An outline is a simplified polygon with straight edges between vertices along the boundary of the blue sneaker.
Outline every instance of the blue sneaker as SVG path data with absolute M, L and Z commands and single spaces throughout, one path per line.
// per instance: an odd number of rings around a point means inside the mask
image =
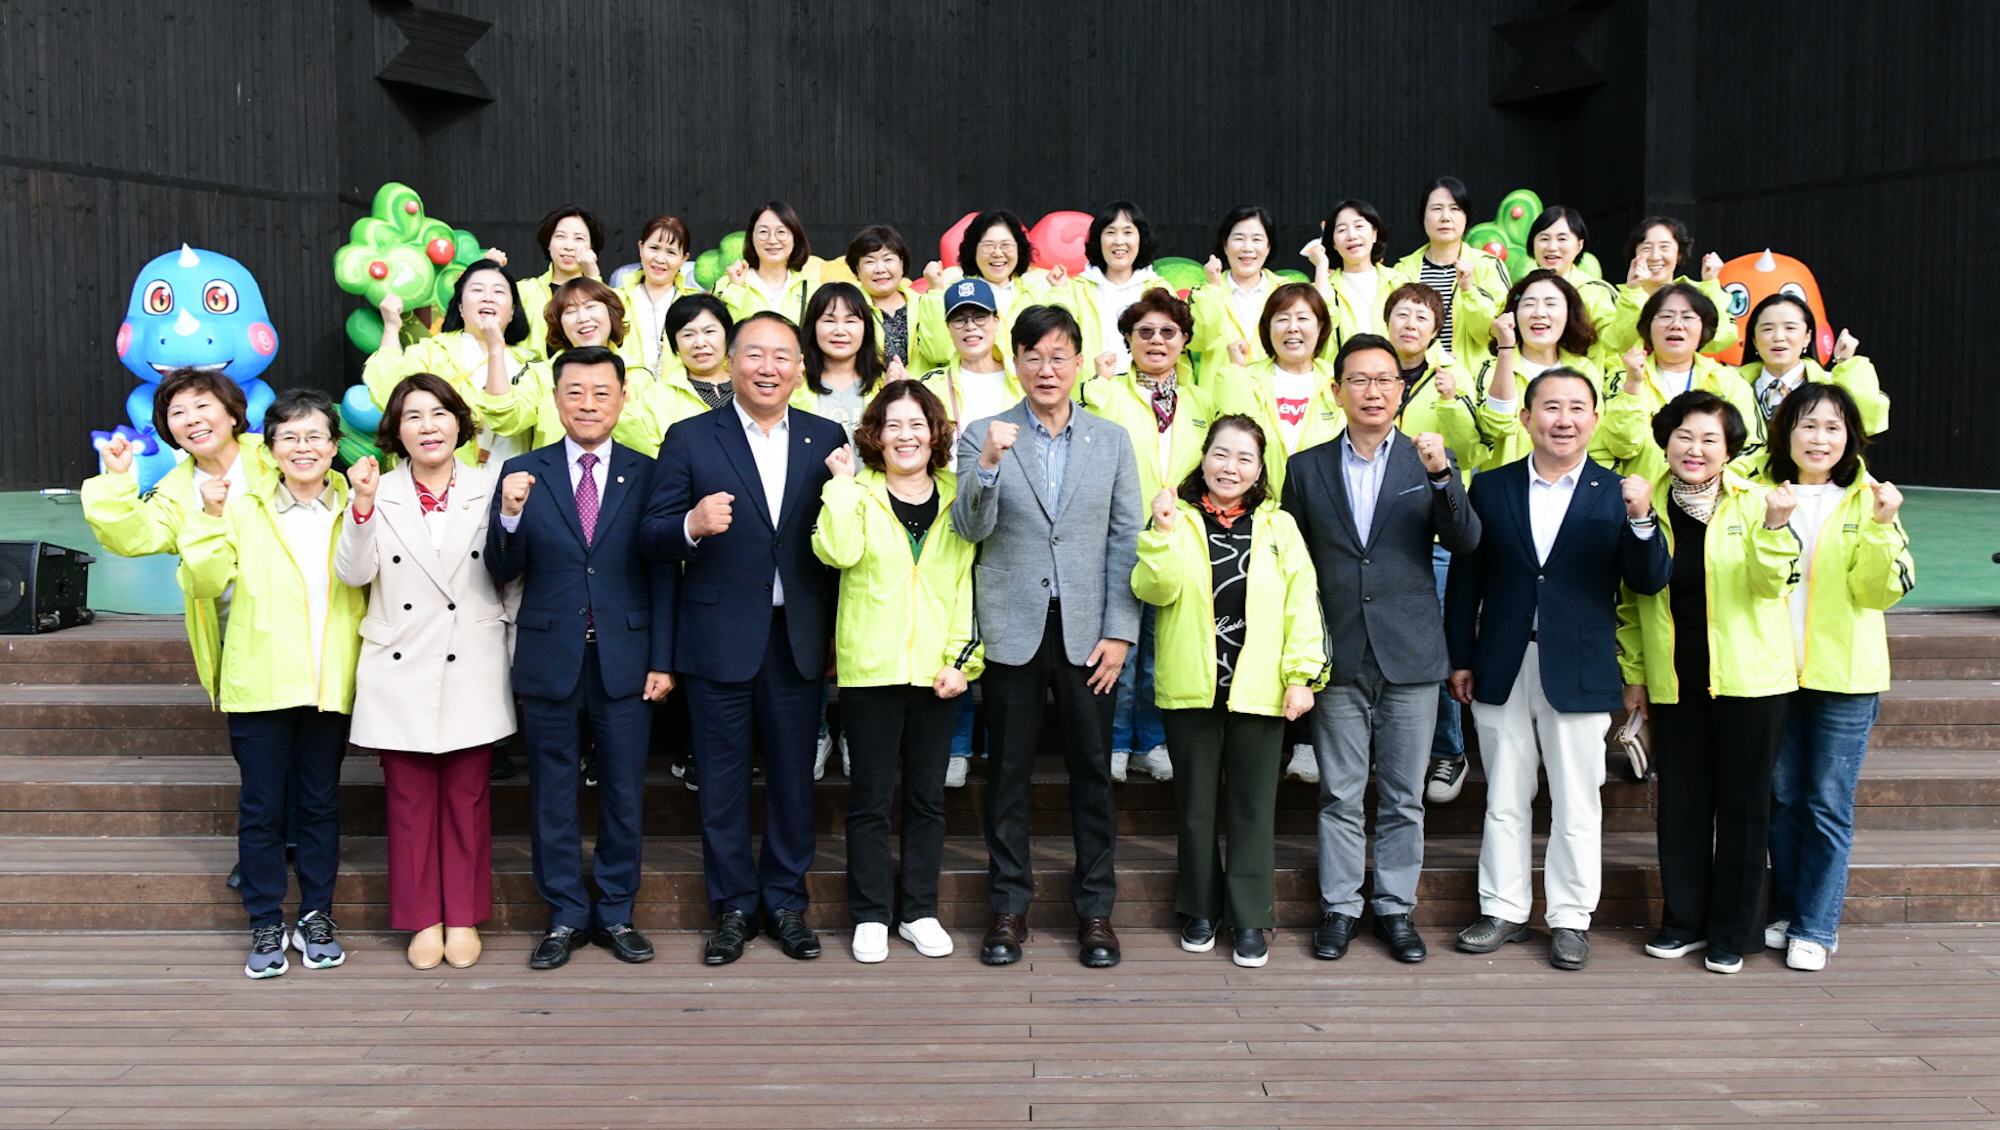
M 285 929 L 282 923 L 252 928 L 252 947 L 245 968 L 246 976 L 253 979 L 265 979 L 281 976 L 288 972 L 289 966 L 286 956 L 286 942 Z
M 305 967 L 316 970 L 336 967 L 344 963 L 345 957 L 343 949 L 333 938 L 338 926 L 325 912 L 313 911 L 301 917 L 291 937 L 292 947 L 300 952 Z

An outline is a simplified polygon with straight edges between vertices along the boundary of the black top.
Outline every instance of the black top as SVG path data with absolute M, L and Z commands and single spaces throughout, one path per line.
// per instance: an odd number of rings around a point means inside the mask
M 931 494 L 923 503 L 909 503 L 891 494 L 889 498 L 892 510 L 905 527 L 914 549 L 920 548 L 938 515 L 939 505 L 937 492 L 934 488 Z
M 728 379 L 718 382 L 711 382 L 689 377 L 689 383 L 701 400 L 711 409 L 718 408 L 731 402 L 734 394 L 733 383 Z
M 1674 541 L 1673 572 L 1668 591 L 1674 631 L 1674 664 L 1683 702 L 1695 691 L 1708 694 L 1710 681 L 1710 663 L 1705 568 L 1705 524 L 1687 515 L 1677 504 L 1668 505 Z
M 907 366 L 909 362 L 908 344 L 909 340 L 909 319 L 912 303 L 906 301 L 903 307 L 892 314 L 883 314 L 884 341 L 883 346 L 884 362 L 891 360 L 900 360 Z
M 1244 645 L 1247 573 L 1251 557 L 1253 514 L 1245 513 L 1226 528 L 1212 515 L 1204 511 L 1205 536 L 1210 558 L 1216 644 L 1218 703 L 1227 700 L 1224 692 L 1231 684 L 1234 668 Z

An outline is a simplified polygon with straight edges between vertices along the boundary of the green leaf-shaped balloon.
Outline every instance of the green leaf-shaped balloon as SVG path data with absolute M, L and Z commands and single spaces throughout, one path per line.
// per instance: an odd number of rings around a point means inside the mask
M 345 330 L 350 341 L 365 354 L 373 354 L 380 346 L 383 334 L 383 327 L 379 313 L 374 308 L 362 307 L 351 312 L 345 323 Z
M 402 297 L 406 312 L 405 325 L 399 329 L 405 336 L 422 331 L 411 317 L 420 308 L 446 304 L 463 269 L 484 254 L 473 234 L 427 216 L 420 196 L 407 185 L 391 181 L 377 189 L 369 215 L 356 221 L 350 229 L 349 242 L 335 252 L 334 269 L 337 285 L 376 307 L 389 293 Z M 382 330 L 374 310 L 368 310 L 364 326 L 349 318 L 349 338 L 372 353 L 374 346 L 362 344 L 367 338 L 379 345 Z
M 1154 260 L 1153 269 L 1177 291 L 1186 291 L 1205 284 L 1206 278 L 1202 265 L 1194 260 L 1186 257 L 1167 257 Z
M 1504 242 L 1514 245 L 1525 245 L 1530 227 L 1543 210 L 1542 201 L 1536 193 L 1527 189 L 1517 189 L 1503 197 L 1496 215 L 1496 223 L 1505 234 Z
M 745 232 L 739 230 L 726 234 L 722 239 L 718 248 L 724 271 L 729 263 L 737 261 L 742 258 L 745 239 Z
M 720 248 L 707 250 L 697 257 L 695 267 L 695 281 L 702 289 L 712 291 L 725 271 Z

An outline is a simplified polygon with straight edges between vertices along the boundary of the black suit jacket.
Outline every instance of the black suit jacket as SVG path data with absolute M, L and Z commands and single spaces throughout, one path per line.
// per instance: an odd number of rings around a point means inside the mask
M 536 476 L 514 534 L 505 532 L 500 513 L 502 491 L 495 489 L 487 534 L 486 568 L 499 585 L 525 576 L 517 622 L 512 684 L 517 694 L 560 700 L 574 691 L 583 663 L 587 623 L 594 619 L 597 652 L 606 693 L 615 699 L 642 693 L 648 671 L 672 671 L 675 571 L 671 565 L 651 563 L 640 542 L 639 526 L 656 465 L 652 458 L 613 442 L 593 539 L 585 543 L 570 479 L 564 443 L 559 442 L 507 460 L 499 479 L 522 470 Z
M 1484 524 L 1484 536 L 1476 551 L 1452 558 L 1446 598 L 1446 630 L 1453 668 L 1473 671 L 1475 699 L 1495 706 L 1509 700 L 1532 630 L 1537 637 L 1542 688 L 1551 705 L 1563 712 L 1611 711 L 1622 707 L 1622 681 L 1617 663 L 1616 618 L 1620 581 L 1642 595 L 1660 592 L 1672 577 L 1673 561 L 1663 535 L 1641 540 L 1628 524 L 1618 474 L 1587 459 L 1580 469 L 1577 485 L 1546 562 L 1538 560 L 1529 511 L 1529 460 L 1525 458 L 1474 476 L 1469 500 Z
M 740 682 L 752 679 L 761 667 L 770 632 L 773 575 L 782 579 L 789 643 L 800 677 L 817 679 L 828 667 L 838 574 L 819 561 L 809 545 L 821 506 L 821 489 L 831 476 L 824 459 L 848 441 L 839 423 L 789 407 L 787 473 L 779 514 L 771 514 L 751 448 L 735 406 L 729 404 L 671 426 L 658 453 L 659 468 L 646 511 L 643 534 L 649 553 L 684 564 L 678 603 L 676 670 L 718 681 Z M 686 516 L 700 500 L 719 491 L 733 496 L 730 528 L 691 547 L 683 534 Z
M 1461 485 L 1455 465 L 1443 486 L 1434 489 L 1411 440 L 1393 430 L 1388 439 L 1388 464 L 1372 518 L 1369 540 L 1362 544 L 1348 499 L 1342 467 L 1344 435 L 1291 457 L 1287 465 L 1282 507 L 1295 518 L 1316 568 L 1333 670 L 1331 684 L 1350 683 L 1359 676 L 1365 649 L 1372 644 L 1377 664 L 1389 683 L 1433 682 L 1447 677 L 1448 665 L 1431 555 L 1434 540 L 1456 555 L 1477 547 L 1482 532 Z

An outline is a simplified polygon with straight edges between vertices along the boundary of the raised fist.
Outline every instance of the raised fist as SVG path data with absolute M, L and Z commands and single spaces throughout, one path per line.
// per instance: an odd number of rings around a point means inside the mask
M 204 512 L 213 517 L 221 517 L 229 494 L 230 484 L 226 478 L 216 477 L 204 482 L 200 490 Z
M 733 494 L 718 492 L 703 498 L 688 515 L 688 531 L 691 536 L 698 539 L 725 533 L 732 523 L 732 510 Z
M 988 471 L 997 470 L 1001 459 L 1005 452 L 1013 447 L 1018 438 L 1019 425 L 994 419 L 989 422 L 986 436 L 978 462 L 979 466 Z
M 521 471 L 510 474 L 501 483 L 502 514 L 511 517 L 519 515 L 522 511 L 531 489 L 536 480 L 532 473 Z

